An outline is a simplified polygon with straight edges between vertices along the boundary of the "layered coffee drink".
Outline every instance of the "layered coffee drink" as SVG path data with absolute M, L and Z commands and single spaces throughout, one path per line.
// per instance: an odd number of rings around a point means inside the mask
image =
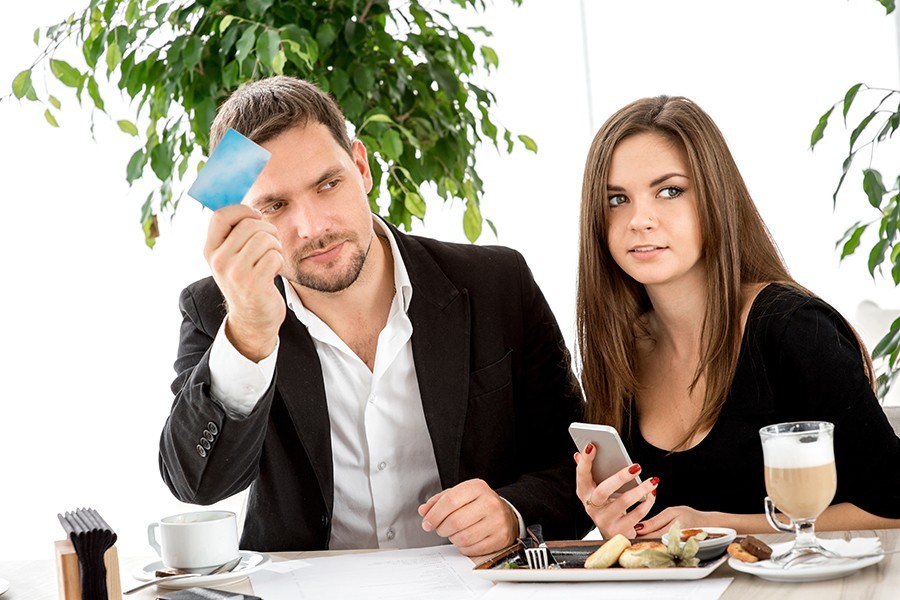
M 768 440 L 765 455 L 765 480 L 767 492 L 779 510 L 794 520 L 814 520 L 829 506 L 835 495 L 837 479 L 832 445 L 813 438 L 787 436 Z

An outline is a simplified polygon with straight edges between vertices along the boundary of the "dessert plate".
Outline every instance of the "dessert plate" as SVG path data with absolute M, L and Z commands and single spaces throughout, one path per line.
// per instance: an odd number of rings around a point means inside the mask
M 4 579 L 0 579 L 0 595 L 3 595 L 9 588 L 9 583 L 8 581 Z
M 270 557 L 266 554 L 249 551 L 240 551 L 241 561 L 233 571 L 219 574 L 178 579 L 168 582 L 164 580 L 158 583 L 157 587 L 165 589 L 183 589 L 191 587 L 207 585 L 222 585 L 234 583 L 245 579 L 250 573 L 255 571 L 271 561 Z M 156 578 L 155 571 L 165 568 L 161 560 L 157 560 L 136 570 L 131 574 L 135 580 L 145 582 Z
M 700 541 L 697 556 L 700 560 L 705 560 L 717 557 L 725 552 L 729 544 L 735 540 L 736 536 L 736 532 L 734 529 L 718 527 L 703 527 L 702 529 L 709 534 L 714 534 L 719 536 Z M 661 540 L 664 545 L 668 545 L 668 534 L 664 534 Z M 682 547 L 685 542 L 681 542 Z
M 841 578 L 878 563 L 884 559 L 884 555 L 858 559 L 849 558 L 843 559 L 830 559 L 814 563 L 803 563 L 787 568 L 782 568 L 768 560 L 755 563 L 746 563 L 734 557 L 729 558 L 728 565 L 734 570 L 753 575 L 765 580 L 776 582 L 813 582 Z M 849 541 L 841 540 L 819 540 L 826 548 L 842 555 L 849 556 L 877 551 L 880 547 L 880 541 L 876 538 L 860 538 Z M 772 545 L 773 554 L 778 554 L 789 549 L 793 542 Z

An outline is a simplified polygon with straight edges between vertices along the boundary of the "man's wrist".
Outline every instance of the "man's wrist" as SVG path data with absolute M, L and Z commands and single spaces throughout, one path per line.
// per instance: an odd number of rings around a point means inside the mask
M 225 333 L 232 346 L 243 356 L 252 361 L 257 363 L 273 353 L 277 344 L 277 332 L 273 335 L 259 335 L 257 330 L 252 327 L 243 326 L 228 315 L 225 325 Z

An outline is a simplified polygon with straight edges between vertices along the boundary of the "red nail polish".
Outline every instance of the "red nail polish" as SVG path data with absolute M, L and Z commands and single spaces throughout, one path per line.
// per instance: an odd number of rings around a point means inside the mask
M 637 474 L 641 469 L 640 465 L 638 464 L 634 464 L 629 467 L 628 472 L 631 474 Z
M 656 486 L 659 484 L 660 480 L 658 477 L 654 477 L 650 479 L 652 485 Z
M 657 495 L 657 489 L 654 488 L 651 492 L 652 495 L 655 496 Z
M 594 449 L 594 445 L 591 443 L 589 443 L 586 448 L 585 450 L 585 454 L 590 454 L 592 453 Z
M 639 523 L 635 525 L 634 524 L 634 529 L 636 532 L 642 530 L 644 527 L 644 525 Z

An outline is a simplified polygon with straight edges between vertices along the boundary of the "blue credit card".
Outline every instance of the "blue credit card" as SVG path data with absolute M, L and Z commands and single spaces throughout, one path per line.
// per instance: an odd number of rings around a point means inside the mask
M 233 129 L 229 128 L 201 170 L 197 179 L 188 191 L 188 195 L 213 211 L 225 206 L 240 203 L 262 171 L 271 157 L 271 153 Z

